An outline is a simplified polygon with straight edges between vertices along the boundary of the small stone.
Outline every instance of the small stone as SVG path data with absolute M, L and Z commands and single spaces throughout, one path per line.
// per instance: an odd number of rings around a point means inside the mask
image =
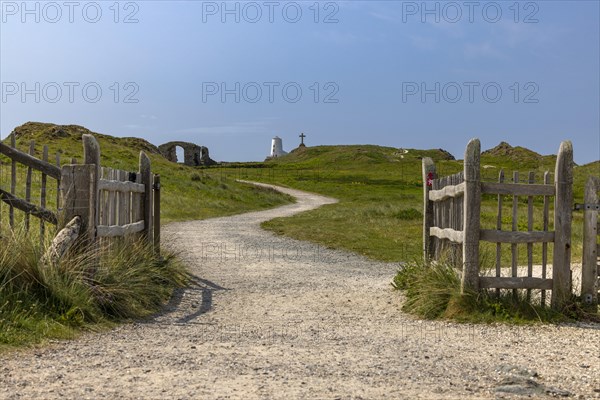
M 564 397 L 568 397 L 572 395 L 569 391 L 564 390 L 551 387 L 547 387 L 549 388 L 546 388 L 545 392 L 550 395 Z

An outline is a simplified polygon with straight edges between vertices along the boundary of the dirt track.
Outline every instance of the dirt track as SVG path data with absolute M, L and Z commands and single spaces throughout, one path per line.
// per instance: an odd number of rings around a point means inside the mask
M 272 210 L 201 221 L 171 224 L 166 227 L 165 239 L 181 250 L 195 277 L 193 285 L 177 294 L 164 312 L 149 321 L 122 326 L 110 332 L 86 335 L 76 341 L 55 343 L 48 347 L 0 356 L 0 398 L 76 398 L 279 399 L 490 398 L 528 396 L 569 395 L 575 398 L 600 398 L 600 325 L 528 327 L 484 326 L 418 321 L 400 312 L 402 297 L 391 289 L 390 282 L 398 265 L 373 262 L 347 253 L 272 235 L 260 229 L 259 222 L 308 210 L 334 200 L 289 189 L 281 189 L 299 198 L 297 203 Z

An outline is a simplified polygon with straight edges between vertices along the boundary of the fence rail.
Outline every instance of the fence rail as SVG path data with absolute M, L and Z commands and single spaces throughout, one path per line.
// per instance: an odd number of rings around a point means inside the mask
M 549 174 L 545 172 L 543 183 L 535 183 L 535 173 L 530 172 L 526 183 L 519 182 L 519 172 L 513 172 L 513 183 L 505 182 L 504 171 L 500 171 L 497 182 L 482 182 L 480 172 L 480 141 L 474 138 L 468 144 L 465 152 L 463 172 L 441 178 L 436 176 L 436 166 L 430 158 L 424 158 L 422 162 L 424 202 L 423 225 L 423 252 L 426 260 L 439 259 L 443 253 L 448 254 L 462 265 L 462 279 L 461 290 L 499 289 L 513 289 L 515 294 L 517 289 L 526 289 L 530 299 L 532 289 L 541 289 L 542 303 L 545 303 L 546 290 L 552 290 L 552 306 L 559 309 L 571 294 L 570 267 L 571 213 L 573 176 L 572 172 L 573 158 L 571 142 L 561 142 L 556 164 L 554 185 L 549 185 Z M 479 253 L 480 242 L 496 243 L 496 276 L 480 276 Z M 497 195 L 496 229 L 481 229 L 481 211 L 482 195 Z M 543 196 L 543 231 L 534 231 L 534 196 Z M 533 243 L 542 243 L 542 277 L 533 277 Z M 505 196 L 512 196 L 512 230 L 503 230 L 503 204 Z M 519 197 L 527 197 L 527 231 L 518 231 L 518 215 Z M 527 276 L 518 276 L 518 244 L 527 244 Z M 510 277 L 502 276 L 501 254 L 503 244 L 509 244 L 511 251 Z M 552 259 L 552 278 L 547 278 L 548 243 L 554 243 Z M 554 197 L 554 231 L 549 231 L 549 197 Z

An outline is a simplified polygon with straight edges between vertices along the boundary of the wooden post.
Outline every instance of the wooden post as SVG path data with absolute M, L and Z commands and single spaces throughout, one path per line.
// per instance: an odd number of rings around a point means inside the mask
M 154 241 L 154 250 L 156 255 L 160 257 L 160 208 L 161 194 L 160 175 L 154 175 L 154 182 L 153 186 L 154 192 L 153 205 L 154 223 L 153 227 L 154 227 L 153 233 Z
M 90 134 L 82 134 L 83 148 L 83 155 L 84 159 L 83 164 L 95 166 L 95 178 L 93 182 L 92 192 L 92 196 L 90 200 L 94 208 L 94 219 L 93 224 L 94 238 L 95 236 L 95 228 L 98 224 L 99 207 L 98 200 L 98 180 L 100 176 L 101 165 L 100 160 L 100 148 L 98 143 L 94 136 Z
M 582 273 L 581 296 L 583 303 L 585 307 L 597 312 L 598 300 L 598 278 L 599 273 L 597 263 L 598 210 L 588 208 L 598 204 L 598 197 L 597 193 L 600 189 L 600 177 L 589 176 L 585 186 L 584 203 L 584 213 L 583 256 Z
M 62 219 L 64 225 L 67 223 L 77 216 L 81 216 L 81 224 L 80 237 L 84 245 L 88 245 L 94 243 L 95 233 L 95 205 L 92 199 L 94 196 L 94 188 L 97 187 L 96 180 L 96 170 L 95 165 L 66 165 L 62 167 L 61 174 L 61 192 L 63 196 L 62 201 L 64 214 Z
M 430 229 L 433 224 L 433 202 L 429 201 L 430 179 L 436 179 L 436 169 L 435 164 L 432 159 L 428 157 L 424 157 L 422 161 L 423 197 L 423 252 L 424 262 L 426 263 L 433 257 L 434 243 L 434 238 L 430 236 Z
M 152 196 L 153 192 L 152 187 L 152 178 L 150 158 L 141 150 L 139 158 L 139 170 L 142 177 L 142 183 L 145 187 L 145 193 L 144 191 L 142 206 L 143 210 L 142 214 L 144 222 L 144 229 L 142 230 L 142 234 L 149 243 L 153 243 L 152 234 L 153 234 L 152 223 Z
M 472 139 L 468 144 L 465 152 L 464 161 L 465 187 L 464 200 L 464 221 L 463 226 L 464 230 L 463 249 L 463 274 L 461 284 L 461 291 L 463 294 L 468 290 L 477 291 L 479 288 L 479 251 L 480 217 L 481 187 L 480 178 L 480 143 L 479 139 Z
M 573 149 L 570 141 L 563 141 L 560 146 L 556 162 L 555 177 L 555 187 L 556 191 L 554 213 L 554 220 L 555 236 L 553 254 L 553 286 L 551 304 L 554 309 L 559 310 L 565 305 L 571 295 L 570 257 L 571 249 L 571 233 L 572 211 L 573 194 L 572 190 L 573 180 Z

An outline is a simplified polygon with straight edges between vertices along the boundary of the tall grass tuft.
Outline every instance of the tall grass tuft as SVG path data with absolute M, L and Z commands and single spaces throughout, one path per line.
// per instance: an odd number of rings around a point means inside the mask
M 519 290 L 516 297 L 511 290 L 502 290 L 498 297 L 494 289 L 477 293 L 469 292 L 461 295 L 460 286 L 460 272 L 449 258 L 436 262 L 425 263 L 421 261 L 415 261 L 408 263 L 402 267 L 394 278 L 392 284 L 397 290 L 402 290 L 406 299 L 403 305 L 403 311 L 428 319 L 450 319 L 462 322 L 480 322 L 489 323 L 496 322 L 525 324 L 537 322 L 557 322 L 573 320 L 598 320 L 598 316 L 591 313 L 585 313 L 575 299 L 563 310 L 557 311 L 541 304 L 538 296 L 534 296 L 528 301 L 525 290 Z
M 40 260 L 47 246 L 25 233 L 23 229 L 16 229 L 0 238 L 0 346 L 16 346 L 41 342 L 51 338 L 70 338 L 82 330 L 99 328 L 122 320 L 145 317 L 157 311 L 169 298 L 174 288 L 184 286 L 188 277 L 184 268 L 173 254 L 157 257 L 150 246 L 139 240 L 124 240 L 111 246 L 100 246 L 94 250 L 81 253 L 68 253 L 55 265 L 43 265 Z

